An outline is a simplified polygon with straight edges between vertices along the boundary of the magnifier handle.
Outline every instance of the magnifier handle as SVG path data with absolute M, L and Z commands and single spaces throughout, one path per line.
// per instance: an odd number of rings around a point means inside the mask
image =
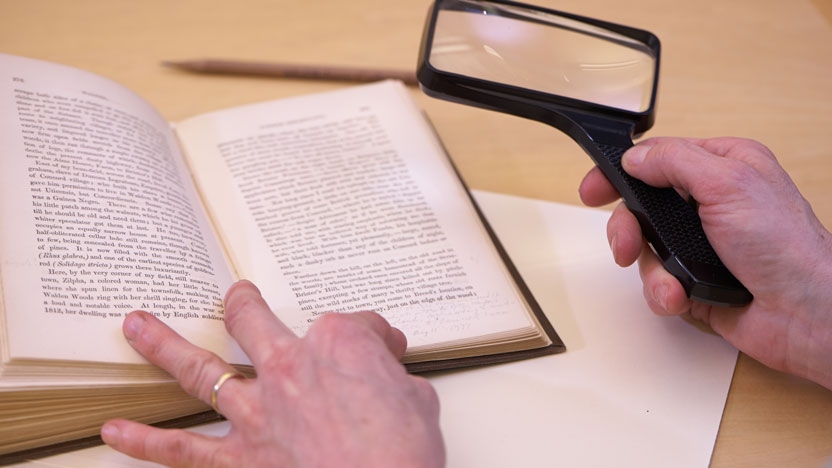
M 659 188 L 648 185 L 626 173 L 621 166 L 622 155 L 629 147 L 597 144 L 604 157 L 596 162 L 621 195 L 627 206 L 639 221 L 644 235 L 661 259 L 666 269 L 678 279 L 691 299 L 710 304 L 724 306 L 741 306 L 751 301 L 754 297 L 726 268 L 710 244 L 705 234 L 699 217 L 694 207 L 683 199 L 673 188 Z

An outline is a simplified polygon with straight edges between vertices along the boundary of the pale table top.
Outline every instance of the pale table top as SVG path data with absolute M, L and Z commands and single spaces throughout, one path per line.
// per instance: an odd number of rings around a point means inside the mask
M 160 67 L 160 60 L 210 57 L 405 68 L 414 68 L 428 0 L 278 1 L 150 1 L 134 2 L 31 0 L 24 2 L 0 0 L 0 51 L 68 64 L 115 79 L 151 101 L 171 122 L 209 110 L 343 86 L 337 83 L 191 75 Z M 649 136 L 742 136 L 758 139 L 773 149 L 825 225 L 832 228 L 832 0 L 638 0 L 630 3 L 607 0 L 536 0 L 537 4 L 651 30 L 661 38 L 663 50 L 657 121 Z M 541 124 L 426 98 L 414 89 L 413 93 L 427 111 L 468 184 L 471 188 L 580 205 L 576 187 L 592 163 L 569 138 Z M 832 458 L 832 393 L 811 383 L 774 372 L 741 354 L 712 461 L 712 467 L 823 466 Z

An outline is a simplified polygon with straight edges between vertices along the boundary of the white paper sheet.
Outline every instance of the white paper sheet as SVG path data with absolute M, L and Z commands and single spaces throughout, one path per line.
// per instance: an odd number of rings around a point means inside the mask
M 678 317 L 657 317 L 649 311 L 641 295 L 641 285 L 636 268 L 617 268 L 607 247 L 605 225 L 608 213 L 604 211 L 476 191 L 476 197 L 526 281 L 567 346 L 567 353 L 514 363 L 441 373 L 429 377 L 439 393 L 442 407 L 442 423 L 450 468 L 519 467 L 708 467 L 736 361 L 737 351 L 718 337 Z M 25 466 L 74 467 L 141 467 L 153 465 L 132 460 L 105 447 L 96 447 L 31 462 Z M 196 428 L 200 432 L 220 435 L 229 429 L 226 422 Z
M 636 267 L 622 269 L 614 264 L 606 239 L 607 212 L 585 208 L 478 192 L 477 198 L 526 281 L 568 348 L 566 353 L 532 360 L 447 374 L 432 379 L 441 397 L 443 427 L 447 443 L 450 467 L 608 467 L 708 467 L 736 361 L 737 351 L 720 338 L 678 317 L 659 317 L 651 313 L 642 297 L 642 288 Z

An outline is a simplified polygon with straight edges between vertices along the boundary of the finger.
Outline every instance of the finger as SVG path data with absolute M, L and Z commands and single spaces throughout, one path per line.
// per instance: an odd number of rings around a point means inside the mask
M 233 284 L 225 296 L 225 324 L 228 331 L 250 358 L 256 368 L 271 360 L 291 343 L 298 339 L 296 335 L 276 317 L 263 298 L 258 288 L 250 282 L 244 280 Z
M 702 140 L 693 142 L 709 152 L 726 158 L 744 162 L 753 168 L 767 180 L 775 183 L 790 179 L 787 173 L 779 163 L 775 155 L 764 145 L 754 140 L 730 137 Z
M 622 159 L 622 165 L 628 173 L 650 185 L 661 187 L 674 186 L 690 194 L 700 203 L 708 204 L 721 200 L 725 195 L 725 191 L 732 189 L 738 184 L 750 178 L 748 172 L 752 167 L 739 160 L 727 158 L 711 153 L 701 146 L 690 141 L 681 139 L 661 139 L 648 141 L 635 146 L 626 152 Z
M 642 232 L 636 218 L 626 207 L 625 203 L 620 203 L 613 212 L 607 224 L 607 235 L 614 259 L 617 264 L 625 267 L 630 265 L 637 260 L 641 251 L 643 244 Z
M 153 462 L 172 467 L 183 466 L 233 466 L 233 460 L 222 460 L 221 446 L 218 439 L 175 429 L 161 429 L 125 420 L 113 420 L 105 423 L 101 430 L 101 436 L 105 443 L 116 450 L 132 457 Z
M 440 412 L 440 400 L 435 388 L 429 380 L 424 377 L 409 374 L 408 376 L 414 387 L 419 400 L 422 404 L 426 412 L 430 417 L 432 421 L 439 422 Z
M 227 372 L 234 372 L 233 368 L 213 353 L 193 345 L 149 313 L 142 311 L 133 311 L 124 320 L 123 330 L 128 341 L 135 349 L 152 363 L 160 367 L 172 375 L 186 392 L 207 403 L 211 403 L 211 394 L 215 383 L 220 376 Z M 237 379 L 231 379 L 223 385 L 224 392 L 228 392 L 227 387 L 238 385 L 242 383 Z
M 352 314 L 358 318 L 384 341 L 388 348 L 397 359 L 401 359 L 405 352 L 407 347 L 407 340 L 403 332 L 396 328 L 391 326 L 387 320 L 377 313 L 368 311 L 362 311 Z
M 639 258 L 639 271 L 643 284 L 643 293 L 648 305 L 654 313 L 661 315 L 678 315 L 690 310 L 691 302 L 688 298 L 681 284 L 665 269 L 657 255 L 649 248 L 645 246 Z
M 721 138 L 701 139 L 690 140 L 691 142 L 716 155 L 735 159 L 739 159 L 753 165 L 760 164 L 768 165 L 772 163 L 776 163 L 776 157 L 766 146 L 754 140 L 734 137 L 719 137 Z
M 589 206 L 601 206 L 611 203 L 620 198 L 619 194 L 599 168 L 595 166 L 586 174 L 579 187 L 579 194 L 583 203 Z
M 734 137 L 698 138 L 682 137 L 654 137 L 643 141 L 638 144 L 651 146 L 662 145 L 670 145 L 677 144 L 681 142 L 688 143 L 700 147 L 707 152 L 717 156 L 745 160 L 746 162 L 761 161 L 772 161 L 776 162 L 776 156 L 763 144 L 755 140 L 744 138 Z
M 405 368 L 399 360 L 403 352 L 400 347 L 402 343 L 396 345 L 395 355 L 387 341 L 379 334 L 379 326 L 387 324 L 376 314 L 369 312 L 357 312 L 355 313 L 327 313 L 318 317 L 303 338 L 303 343 L 311 349 L 316 349 L 317 358 L 330 363 L 344 374 L 366 375 L 373 374 L 377 384 L 387 384 L 408 375 Z

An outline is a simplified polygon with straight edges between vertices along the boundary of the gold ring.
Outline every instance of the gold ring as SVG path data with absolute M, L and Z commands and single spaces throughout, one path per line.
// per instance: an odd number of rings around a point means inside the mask
M 217 398 L 218 392 L 223 384 L 228 380 L 232 378 L 240 378 L 245 379 L 245 376 L 239 372 L 235 371 L 231 371 L 225 373 L 221 375 L 213 386 L 211 394 L 211 405 L 216 412 L 222 414 L 217 407 Z

